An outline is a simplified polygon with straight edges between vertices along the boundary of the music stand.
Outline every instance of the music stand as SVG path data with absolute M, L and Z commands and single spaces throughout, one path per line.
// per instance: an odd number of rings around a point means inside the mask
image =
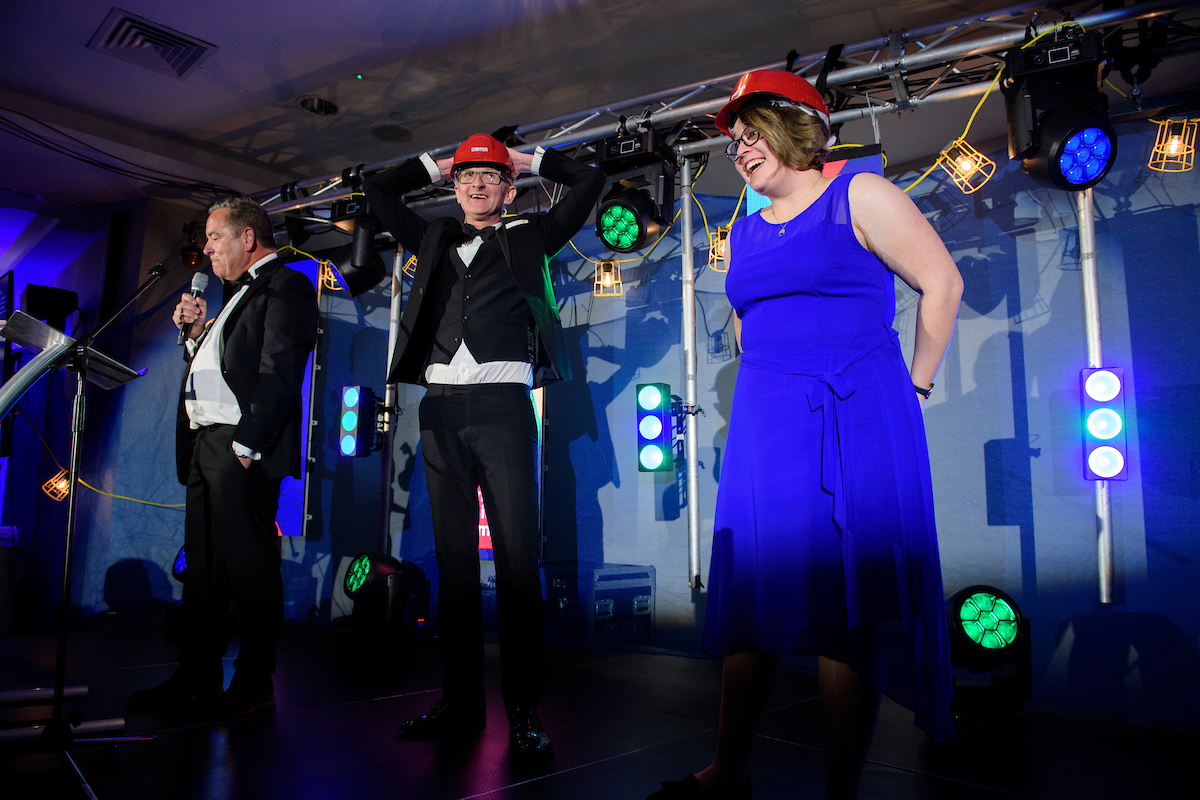
M 108 391 L 145 374 L 146 370 L 136 371 L 90 347 L 96 338 L 109 328 L 118 316 L 167 272 L 161 262 L 146 273 L 149 277 L 122 305 L 89 335 L 77 341 L 22 312 L 15 312 L 0 330 L 0 336 L 36 353 L 35 357 L 0 388 L 0 418 L 7 414 L 25 392 L 45 373 L 64 367 L 78 374 L 72 417 L 72 429 L 64 561 L 56 652 L 55 683 L 52 700 L 45 689 L 21 690 L 0 693 L 0 707 L 12 707 L 44 705 L 51 700 L 52 718 L 47 724 L 0 731 L 0 746 L 33 741 L 34 751 L 57 753 L 71 768 L 79 779 L 81 790 L 91 800 L 95 800 L 94 793 L 68 751 L 71 746 L 155 742 L 158 735 L 93 737 L 89 734 L 122 731 L 125 724 L 123 717 L 70 724 L 65 713 L 65 701 L 80 702 L 87 699 L 88 686 L 65 686 L 73 547 L 77 517 L 76 510 L 86 406 L 85 387 L 89 381 Z

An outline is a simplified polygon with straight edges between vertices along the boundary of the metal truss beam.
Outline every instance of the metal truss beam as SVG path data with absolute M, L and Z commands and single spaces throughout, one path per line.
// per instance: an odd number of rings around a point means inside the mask
M 982 94 L 1006 51 L 1025 39 L 1027 29 L 1045 13 L 1064 20 L 1070 6 L 1052 8 L 1043 3 L 1029 3 L 940 25 L 899 32 L 846 46 L 840 58 L 849 65 L 826 74 L 826 86 L 847 96 L 843 107 L 830 115 L 834 123 L 865 117 L 872 113 L 893 112 Z M 708 134 L 709 118 L 724 104 L 730 85 L 743 73 L 739 72 L 517 127 L 517 133 L 531 140 L 518 148 L 583 146 L 616 133 L 623 125 L 630 129 L 692 121 Z M 1153 0 L 1136 5 L 1105 10 L 1081 15 L 1074 20 L 1089 30 L 1140 20 L 1165 17 L 1186 9 L 1196 9 L 1196 4 L 1177 0 Z M 349 191 L 341 186 L 340 173 L 298 182 L 297 187 L 314 191 L 307 197 L 280 203 L 278 191 L 253 195 L 271 215 L 294 211 L 348 197 Z M 715 134 L 709 139 L 681 144 L 676 149 L 681 156 L 724 147 L 729 139 Z M 809 77 L 824 64 L 824 52 L 800 57 L 795 63 L 805 65 L 796 72 Z M 1196 25 L 1165 19 L 1179 40 L 1197 37 Z M 364 167 L 364 173 L 376 173 L 420 154 L 412 153 Z M 436 195 L 415 200 L 412 207 L 438 205 L 453 196 L 448 192 L 441 196 Z M 456 143 L 428 151 L 435 156 L 451 152 Z M 518 187 L 539 185 L 537 177 L 518 180 Z M 759 68 L 783 68 L 785 62 L 776 62 Z M 704 95 L 709 97 L 689 104 L 684 101 Z M 605 122 L 588 125 L 606 117 Z

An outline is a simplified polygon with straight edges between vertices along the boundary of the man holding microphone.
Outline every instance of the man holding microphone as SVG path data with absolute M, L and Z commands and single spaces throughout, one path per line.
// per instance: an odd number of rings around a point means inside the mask
M 176 462 L 179 481 L 186 486 L 184 605 L 187 619 L 186 639 L 177 669 L 165 683 L 130 695 L 130 708 L 171 713 L 194 711 L 213 719 L 242 716 L 274 708 L 275 651 L 284 618 L 279 546 L 275 521 L 283 476 L 301 476 L 301 386 L 306 365 L 316 340 L 318 314 L 315 290 L 308 278 L 287 267 L 277 258 L 271 220 L 258 204 L 240 197 L 214 203 L 207 218 L 205 251 L 218 278 L 234 284 L 232 296 L 212 322 L 206 325 L 206 300 L 184 293 L 174 311 L 173 322 L 187 333 L 185 359 L 188 363 L 178 405 Z M 228 646 L 230 604 L 236 605 L 241 623 L 241 645 L 230 687 L 224 692 L 222 659 Z

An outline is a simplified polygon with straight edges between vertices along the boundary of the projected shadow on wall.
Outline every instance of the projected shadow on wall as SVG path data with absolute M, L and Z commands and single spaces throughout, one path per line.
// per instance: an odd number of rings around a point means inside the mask
M 160 566 L 144 559 L 126 558 L 113 563 L 105 573 L 103 599 L 109 610 L 116 612 L 131 612 L 151 610 L 169 605 L 172 588 L 167 576 Z
M 987 498 L 987 525 L 1019 528 L 1022 602 L 1031 607 L 1036 601 L 1037 581 L 1037 559 L 1034 531 L 1031 459 L 1039 456 L 1041 451 L 1030 447 L 1030 438 L 1025 359 L 1025 334 L 1010 322 L 1008 333 L 991 337 L 979 347 L 972 369 L 975 389 L 961 399 L 967 404 L 1004 408 L 1003 397 L 1011 398 L 1013 437 L 985 441 L 982 454 Z M 982 255 L 960 255 L 956 260 L 965 285 L 959 313 L 960 320 L 992 315 L 998 310 L 1010 320 L 1018 319 L 1023 311 L 1015 235 L 1030 231 L 1037 219 L 1017 218 L 1012 181 L 992 181 L 984 191 L 996 184 L 990 196 L 976 198 L 975 219 L 958 217 L 948 224 L 955 229 L 953 235 L 938 231 L 960 251 L 974 247 Z M 938 425 L 939 408 L 928 413 L 929 425 Z M 1008 370 L 997 368 L 1004 360 L 1006 350 Z
M 679 341 L 682 309 L 679 300 L 680 263 L 676 254 L 666 253 L 658 261 L 642 264 L 626 296 L 624 317 L 564 328 L 574 380 L 550 384 L 546 392 L 547 420 L 544 444 L 545 471 L 543 509 L 547 559 L 604 562 L 604 520 L 598 493 L 606 486 L 621 487 L 621 465 L 617 464 L 607 408 L 636 380 L 640 371 L 659 364 Z M 616 367 L 609 376 L 600 381 L 585 371 L 590 359 Z M 560 298 L 567 266 L 555 261 L 551 273 L 557 272 Z M 615 346 L 618 325 L 623 326 L 624 347 Z M 579 281 L 570 278 L 578 293 Z M 664 487 L 664 493 L 673 490 L 673 484 Z M 636 464 L 624 468 L 636 471 Z

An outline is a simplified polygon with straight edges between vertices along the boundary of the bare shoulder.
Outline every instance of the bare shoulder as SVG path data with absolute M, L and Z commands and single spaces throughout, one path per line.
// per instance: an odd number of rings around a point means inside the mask
M 880 204 L 887 206 L 913 206 L 912 202 L 905 193 L 889 180 L 873 172 L 863 172 L 855 175 L 851 178 L 848 194 L 852 205 L 862 204 L 866 208 L 878 208 Z

